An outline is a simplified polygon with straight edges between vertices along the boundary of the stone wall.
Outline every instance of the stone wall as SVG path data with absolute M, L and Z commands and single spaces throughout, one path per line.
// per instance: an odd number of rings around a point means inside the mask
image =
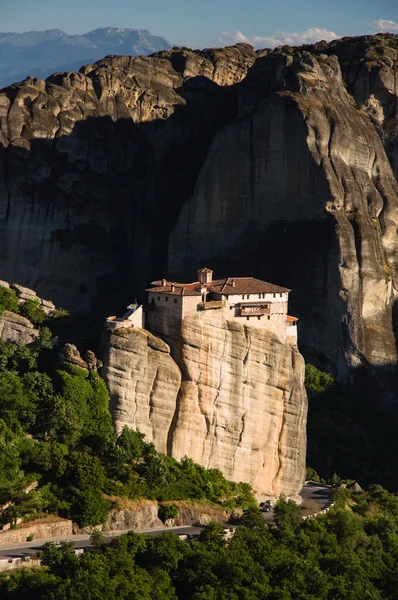
M 0 531 L 0 546 L 16 543 L 26 542 L 28 537 L 33 536 L 34 540 L 42 539 L 60 536 L 68 536 L 72 535 L 72 521 L 60 518 L 55 516 L 27 523 L 21 523 L 14 529 L 10 529 L 6 531 Z

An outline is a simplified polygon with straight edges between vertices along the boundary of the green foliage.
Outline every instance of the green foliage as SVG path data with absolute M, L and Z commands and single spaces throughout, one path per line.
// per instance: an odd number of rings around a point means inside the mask
M 43 309 L 41 308 L 39 299 L 35 298 L 31 300 L 27 300 L 20 305 L 20 313 L 35 325 L 41 325 L 44 321 L 46 319 L 46 315 Z
M 0 287 L 0 314 L 5 310 L 7 310 L 15 313 L 19 313 L 19 300 L 17 295 L 14 290 L 1 286 Z
M 330 375 L 319 371 L 311 365 L 307 365 L 305 382 L 309 402 L 307 428 L 307 461 L 319 474 L 322 479 L 327 480 L 336 472 L 344 479 L 355 478 L 361 485 L 366 487 L 377 481 L 394 492 L 398 490 L 395 465 L 398 461 L 398 438 L 396 434 L 398 426 L 398 416 L 391 411 L 383 411 L 368 398 L 366 391 L 348 392 L 343 386 L 336 384 Z
M 306 480 L 309 481 L 320 482 L 320 478 L 317 472 L 313 468 L 309 467 L 307 467 L 306 472 Z
M 163 501 L 190 499 L 214 502 L 228 508 L 254 505 L 255 501 L 250 485 L 231 483 L 217 470 L 207 470 L 186 458 L 179 462 L 157 452 L 153 444 L 146 443 L 143 434 L 124 427 L 119 436 L 115 435 L 109 409 L 109 394 L 104 381 L 96 373 L 68 364 L 56 365 L 51 330 L 42 327 L 38 341 L 27 346 L 6 343 L 0 339 L 0 503 L 12 502 L 10 506 L 0 514 L 0 523 L 13 523 L 20 517 L 29 520 L 52 513 L 71 518 L 80 526 L 99 525 L 106 520 L 111 502 L 104 499 L 106 494 L 132 498 L 146 497 Z M 40 487 L 27 494 L 23 491 L 28 484 L 40 479 Z M 166 505 L 160 511 L 169 510 L 172 519 L 175 515 L 175 507 Z
M 166 522 L 166 520 L 170 519 L 174 519 L 178 517 L 179 513 L 178 508 L 172 505 L 161 504 L 158 509 L 158 516 L 161 521 Z
M 0 596 L 6 600 L 18 600 L 22 597 L 35 599 L 66 600 L 85 598 L 92 600 L 332 600 L 397 599 L 398 523 L 398 498 L 379 486 L 374 486 L 367 492 L 351 492 L 350 507 L 332 509 L 325 515 L 306 520 L 298 519 L 294 503 L 281 499 L 277 505 L 278 524 L 269 530 L 260 511 L 249 510 L 245 513 L 246 523 L 237 529 L 233 538 L 226 541 L 221 524 L 211 523 L 203 529 L 197 540 L 185 543 L 172 533 L 156 536 L 146 536 L 130 532 L 107 543 L 99 536 L 92 550 L 76 558 L 70 543 L 46 544 L 42 551 L 43 569 L 14 571 L 0 575 Z

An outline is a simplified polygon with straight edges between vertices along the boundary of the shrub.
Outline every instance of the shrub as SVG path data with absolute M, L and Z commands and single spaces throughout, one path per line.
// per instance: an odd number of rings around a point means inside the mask
M 46 317 L 45 313 L 41 307 L 38 299 L 33 299 L 31 300 L 27 300 L 21 304 L 20 309 L 21 314 L 26 317 L 30 321 L 35 324 L 38 325 L 42 324 Z
M 178 508 L 173 505 L 169 505 L 161 504 L 159 507 L 158 512 L 158 516 L 160 520 L 164 523 L 169 519 L 173 519 L 178 517 L 179 513 Z
M 1 286 L 0 289 L 0 312 L 1 314 L 4 310 L 8 310 L 17 313 L 19 312 L 19 300 L 17 295 L 14 290 Z
M 31 534 L 27 536 L 26 541 L 28 542 L 33 541 L 34 537 L 34 536 L 35 535 Z

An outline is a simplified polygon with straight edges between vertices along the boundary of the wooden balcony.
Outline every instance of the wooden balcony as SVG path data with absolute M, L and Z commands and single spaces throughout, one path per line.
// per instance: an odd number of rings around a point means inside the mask
M 240 305 L 239 310 L 239 315 L 242 316 L 258 316 L 267 315 L 270 313 L 269 306 L 267 305 Z
M 209 310 L 223 308 L 227 305 L 225 300 L 221 300 L 219 301 L 213 301 L 203 302 L 199 303 L 198 308 L 198 310 Z

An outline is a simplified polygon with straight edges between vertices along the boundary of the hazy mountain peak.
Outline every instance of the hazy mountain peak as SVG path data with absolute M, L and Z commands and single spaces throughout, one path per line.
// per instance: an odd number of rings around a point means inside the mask
M 29 75 L 44 78 L 57 71 L 69 71 L 78 70 L 84 64 L 96 62 L 107 54 L 124 55 L 147 55 L 160 50 L 171 48 L 172 44 L 162 37 L 155 36 L 145 29 L 139 29 L 108 27 L 94 29 L 86 34 L 78 35 L 70 35 L 59 29 L 51 29 L 43 31 L 11 32 L 0 33 L 0 87 L 22 80 Z

